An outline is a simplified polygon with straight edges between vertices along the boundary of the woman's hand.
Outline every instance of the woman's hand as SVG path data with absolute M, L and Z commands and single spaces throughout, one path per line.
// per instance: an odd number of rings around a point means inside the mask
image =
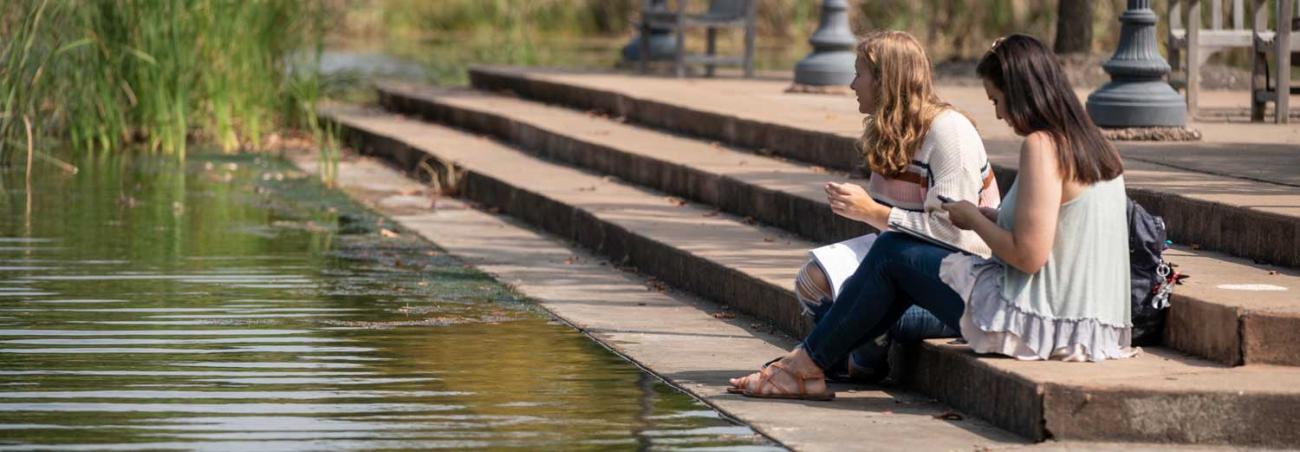
M 952 224 L 958 228 L 964 230 L 972 230 L 980 219 L 988 220 L 989 219 L 983 211 L 973 204 L 967 201 L 948 202 L 941 204 L 941 208 L 948 212 L 949 219 Z
M 880 229 L 887 221 L 890 209 L 874 201 L 868 194 L 864 188 L 856 184 L 828 182 L 825 188 L 831 208 L 835 214 L 854 220 L 868 223 Z

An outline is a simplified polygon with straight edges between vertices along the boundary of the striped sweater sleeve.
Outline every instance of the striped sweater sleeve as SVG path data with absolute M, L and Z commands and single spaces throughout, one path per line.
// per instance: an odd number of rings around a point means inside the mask
M 991 255 L 991 249 L 972 231 L 963 231 L 951 224 L 945 211 L 937 208 L 940 195 L 956 200 L 965 200 L 979 206 L 982 183 L 981 171 L 987 160 L 982 141 L 973 125 L 965 116 L 953 111 L 948 111 L 935 118 L 917 155 L 920 165 L 928 170 L 928 187 L 923 205 L 934 208 L 919 212 L 892 207 L 889 217 L 890 224 L 901 224 L 958 245 L 984 257 Z

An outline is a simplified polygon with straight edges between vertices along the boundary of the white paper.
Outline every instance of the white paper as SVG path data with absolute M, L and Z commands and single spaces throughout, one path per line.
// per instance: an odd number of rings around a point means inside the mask
M 855 272 L 860 264 L 865 258 L 878 234 L 868 234 L 837 243 L 817 248 L 810 251 L 811 258 L 819 264 L 825 273 L 831 286 L 833 297 L 837 298 L 845 281 Z

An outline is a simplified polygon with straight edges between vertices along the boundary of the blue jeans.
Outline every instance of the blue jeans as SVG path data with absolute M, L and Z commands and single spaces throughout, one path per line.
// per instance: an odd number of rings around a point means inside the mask
M 899 233 L 888 232 L 881 235 L 875 242 L 863 262 L 846 282 L 837 299 L 820 315 L 812 332 L 804 339 L 802 346 L 821 369 L 830 369 L 864 345 L 867 352 L 881 345 L 876 339 L 888 332 L 895 340 L 916 341 L 929 337 L 954 336 L 959 329 L 959 320 L 964 310 L 964 303 L 960 296 L 938 278 L 940 262 L 952 252 Z M 854 361 L 859 366 L 868 365 L 855 354 Z M 861 356 L 865 359 L 884 359 L 884 352 L 875 357 Z
M 898 321 L 885 334 L 869 339 L 851 352 L 852 364 L 853 368 L 871 370 L 876 380 L 883 379 L 889 372 L 888 356 L 890 348 L 895 344 L 907 346 L 914 345 L 925 339 L 959 337 L 959 331 L 945 324 L 934 315 L 923 308 L 914 305 L 906 310 Z M 814 324 L 818 323 L 830 309 L 833 300 L 825 299 L 820 305 L 810 306 L 810 314 Z

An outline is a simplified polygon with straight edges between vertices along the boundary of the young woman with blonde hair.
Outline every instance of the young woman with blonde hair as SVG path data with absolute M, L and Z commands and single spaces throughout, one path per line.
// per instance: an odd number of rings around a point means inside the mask
M 852 184 L 827 183 L 826 190 L 830 206 L 836 214 L 869 224 L 880 232 L 902 227 L 929 235 L 985 257 L 990 251 L 978 235 L 955 227 L 942 212 L 926 212 L 926 208 L 940 205 L 940 199 L 967 200 L 989 208 L 998 205 L 999 194 L 980 138 L 971 120 L 934 94 L 931 63 L 920 43 L 904 32 L 889 31 L 872 33 L 857 45 L 856 76 L 851 86 L 857 96 L 859 111 L 866 114 L 862 144 L 866 165 L 871 173 L 867 188 Z M 851 356 L 840 356 L 815 372 L 817 382 L 807 388 L 787 370 L 789 357 L 802 351 L 802 346 L 785 357 L 765 365 L 758 373 L 731 380 L 733 392 L 759 397 L 826 399 L 833 395 L 825 391 L 822 370 L 854 376 L 870 373 L 875 380 L 883 376 L 884 349 L 890 336 L 907 340 L 956 335 L 957 316 L 934 315 L 922 308 L 904 308 L 892 314 L 893 331 L 886 334 L 888 327 L 857 338 L 846 347 L 859 349 Z M 874 254 L 877 236 L 872 234 L 811 251 L 811 259 L 796 277 L 796 292 L 808 315 L 822 329 L 828 313 L 834 309 L 836 296 L 847 289 L 846 281 L 869 250 Z M 882 238 L 896 233 L 887 231 Z

